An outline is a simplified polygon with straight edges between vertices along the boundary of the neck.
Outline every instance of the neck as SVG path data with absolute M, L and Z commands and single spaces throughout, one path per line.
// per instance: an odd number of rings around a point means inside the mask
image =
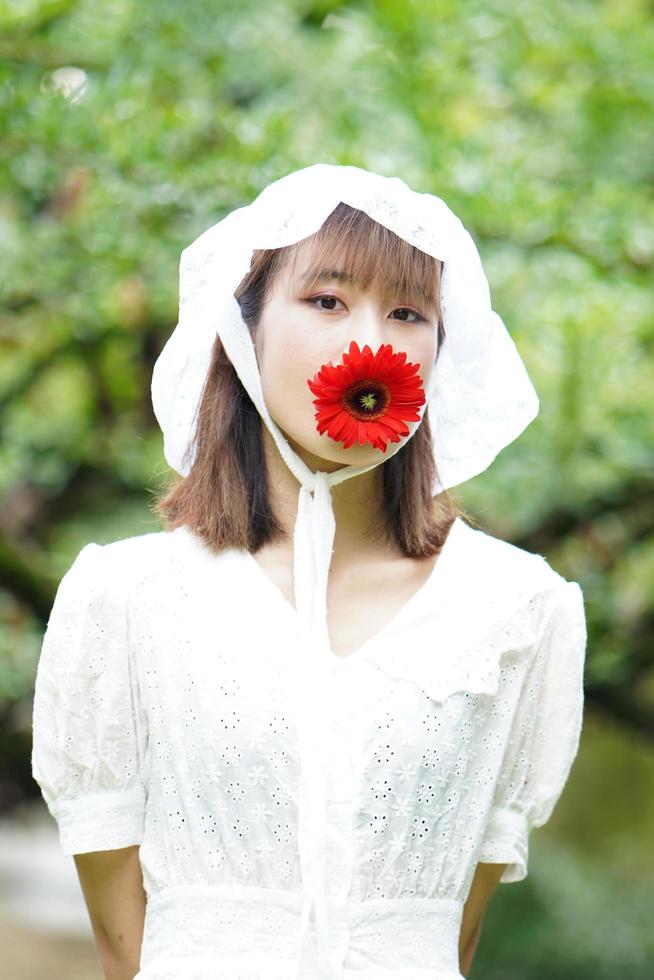
M 332 505 L 336 524 L 332 565 L 359 560 L 364 561 L 389 551 L 388 543 L 380 541 L 379 531 L 374 530 L 373 522 L 381 513 L 382 504 L 381 465 L 331 487 Z M 285 529 L 291 546 L 296 516 L 300 484 L 281 456 L 272 436 L 262 421 L 262 430 L 272 508 Z M 304 449 L 287 435 L 287 440 L 292 448 L 311 470 L 333 472 L 343 468 L 345 464 L 337 463 L 318 457 Z

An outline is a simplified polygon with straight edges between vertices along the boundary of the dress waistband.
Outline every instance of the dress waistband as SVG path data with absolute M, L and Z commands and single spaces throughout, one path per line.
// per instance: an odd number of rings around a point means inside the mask
M 458 961 L 458 942 L 463 902 L 439 898 L 376 899 L 343 903 L 327 897 L 331 962 L 318 962 L 318 948 L 313 919 L 310 924 L 311 943 L 304 946 L 302 958 L 298 961 L 298 947 L 304 898 L 302 892 L 251 886 L 183 885 L 170 887 L 148 896 L 140 968 L 135 980 L 209 980 L 214 974 L 225 980 L 345 980 L 351 976 L 359 980 L 452 980 L 461 980 Z

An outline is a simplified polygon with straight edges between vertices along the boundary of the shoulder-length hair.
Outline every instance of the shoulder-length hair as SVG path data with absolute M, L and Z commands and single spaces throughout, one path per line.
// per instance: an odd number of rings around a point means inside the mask
M 257 552 L 264 544 L 286 538 L 288 534 L 274 513 L 270 497 L 262 428 L 264 424 L 217 336 L 202 394 L 192 444 L 195 460 L 186 478 L 175 475 L 171 484 L 159 492 L 151 509 L 163 520 L 165 531 L 185 525 L 201 536 L 214 553 L 230 547 Z M 393 282 L 400 294 L 419 295 L 437 313 L 437 357 L 446 338 L 439 298 L 443 263 L 405 241 L 361 211 L 340 202 L 310 241 L 309 270 L 315 272 L 335 265 L 367 289 Z M 427 558 L 438 553 L 456 516 L 467 516 L 445 491 L 433 497 L 431 491 L 436 470 L 427 410 L 418 427 L 402 448 L 373 471 L 381 481 L 381 512 L 372 516 L 368 532 L 397 547 L 406 557 Z M 234 293 L 253 339 L 276 273 L 295 262 L 298 243 L 280 248 L 254 251 L 250 269 Z

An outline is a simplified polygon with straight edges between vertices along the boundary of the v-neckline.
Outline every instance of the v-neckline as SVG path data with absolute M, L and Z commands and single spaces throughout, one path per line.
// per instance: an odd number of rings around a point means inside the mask
M 389 621 L 355 649 L 346 654 L 336 654 L 329 643 L 328 651 L 330 657 L 336 662 L 349 662 L 360 657 L 385 634 L 395 628 L 422 599 L 432 591 L 444 572 L 444 559 L 450 558 L 454 542 L 463 528 L 467 526 L 459 516 L 453 521 L 439 555 L 427 579 L 403 604 Z M 246 563 L 251 567 L 262 587 L 297 624 L 299 616 L 296 608 L 262 567 L 251 552 L 245 549 L 235 549 L 236 553 L 242 555 Z

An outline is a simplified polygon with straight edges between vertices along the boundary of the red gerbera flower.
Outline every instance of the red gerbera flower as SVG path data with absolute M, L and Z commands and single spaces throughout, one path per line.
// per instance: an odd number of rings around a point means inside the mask
M 316 407 L 317 429 L 321 435 L 326 431 L 331 438 L 344 443 L 344 448 L 349 448 L 357 441 L 362 445 L 368 443 L 385 452 L 389 442 L 397 442 L 409 433 L 405 421 L 417 421 L 421 418 L 418 409 L 426 400 L 421 380 L 417 373 L 421 365 L 407 362 L 405 353 L 394 353 L 391 344 L 382 344 L 375 355 L 367 344 L 360 351 L 356 341 L 351 341 L 348 353 L 343 353 L 342 364 L 334 365 L 330 362 L 322 366 L 312 380 L 306 381 L 310 389 L 317 397 L 312 401 Z

